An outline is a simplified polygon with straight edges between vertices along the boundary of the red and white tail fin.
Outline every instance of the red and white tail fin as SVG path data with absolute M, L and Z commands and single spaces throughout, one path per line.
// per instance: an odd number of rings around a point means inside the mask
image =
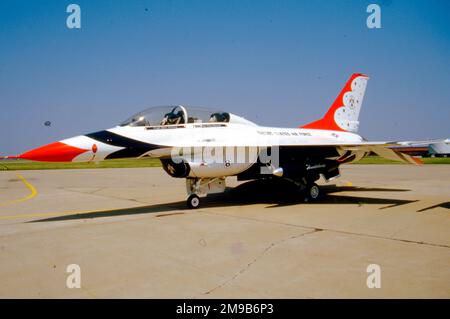
M 363 74 L 355 73 L 350 78 L 343 89 L 340 93 L 323 118 L 314 122 L 301 126 L 303 128 L 314 129 L 331 130 L 355 132 L 356 133 L 358 131 L 359 123 L 358 119 L 367 83 L 369 77 Z

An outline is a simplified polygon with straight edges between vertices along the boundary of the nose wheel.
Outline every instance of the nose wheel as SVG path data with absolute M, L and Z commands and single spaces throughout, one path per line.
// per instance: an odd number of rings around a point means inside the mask
M 196 209 L 200 207 L 200 203 L 201 203 L 199 196 L 196 195 L 196 194 L 192 194 L 188 197 L 187 202 L 187 204 L 188 208 L 192 209 Z

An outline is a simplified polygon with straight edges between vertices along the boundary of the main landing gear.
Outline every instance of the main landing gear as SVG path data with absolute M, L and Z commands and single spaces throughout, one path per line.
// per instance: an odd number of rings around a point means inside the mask
M 199 196 L 195 194 L 191 194 L 188 198 L 187 200 L 187 204 L 188 208 L 193 209 L 199 208 L 200 206 L 200 198 Z
M 310 179 L 309 181 L 305 179 L 297 180 L 289 179 L 289 181 L 293 183 L 297 187 L 299 196 L 303 198 L 304 202 L 313 202 L 319 199 L 321 195 L 321 191 L 319 186 L 314 182 Z
M 308 202 L 317 200 L 320 196 L 320 190 L 319 186 L 315 183 L 309 183 L 311 184 L 307 184 L 305 190 L 305 199 L 304 197 L 305 202 Z

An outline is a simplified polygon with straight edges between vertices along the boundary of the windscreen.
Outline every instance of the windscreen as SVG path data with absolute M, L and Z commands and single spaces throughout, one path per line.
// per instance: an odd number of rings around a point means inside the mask
M 212 109 L 196 107 L 185 107 L 180 105 L 178 106 L 170 106 L 152 107 L 136 114 L 120 124 L 120 126 L 130 126 L 134 127 L 141 126 L 151 126 L 174 125 L 180 125 L 188 123 L 207 123 L 230 122 L 230 114 L 228 113 Z

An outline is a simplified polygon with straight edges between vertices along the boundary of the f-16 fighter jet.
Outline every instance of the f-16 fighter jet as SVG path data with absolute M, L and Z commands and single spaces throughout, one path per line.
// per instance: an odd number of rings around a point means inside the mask
M 356 161 L 373 152 L 385 158 L 416 164 L 421 163 L 418 159 L 397 151 L 392 147 L 400 144 L 393 142 L 369 142 L 358 134 L 360 112 L 368 79 L 365 74 L 353 74 L 322 119 L 296 128 L 285 128 L 260 126 L 240 116 L 225 111 L 179 105 L 149 108 L 131 117 L 116 127 L 66 139 L 34 149 L 17 156 L 22 159 L 51 162 L 73 162 L 98 161 L 111 159 L 152 157 L 160 159 L 163 168 L 171 176 L 177 178 L 185 178 L 188 196 L 187 205 L 191 208 L 199 208 L 201 196 L 225 191 L 226 176 L 237 176 L 238 180 L 265 179 L 287 179 L 296 185 L 306 200 L 316 200 L 320 194 L 320 189 L 316 182 L 321 176 L 328 181 L 340 176 L 339 165 L 346 163 Z

